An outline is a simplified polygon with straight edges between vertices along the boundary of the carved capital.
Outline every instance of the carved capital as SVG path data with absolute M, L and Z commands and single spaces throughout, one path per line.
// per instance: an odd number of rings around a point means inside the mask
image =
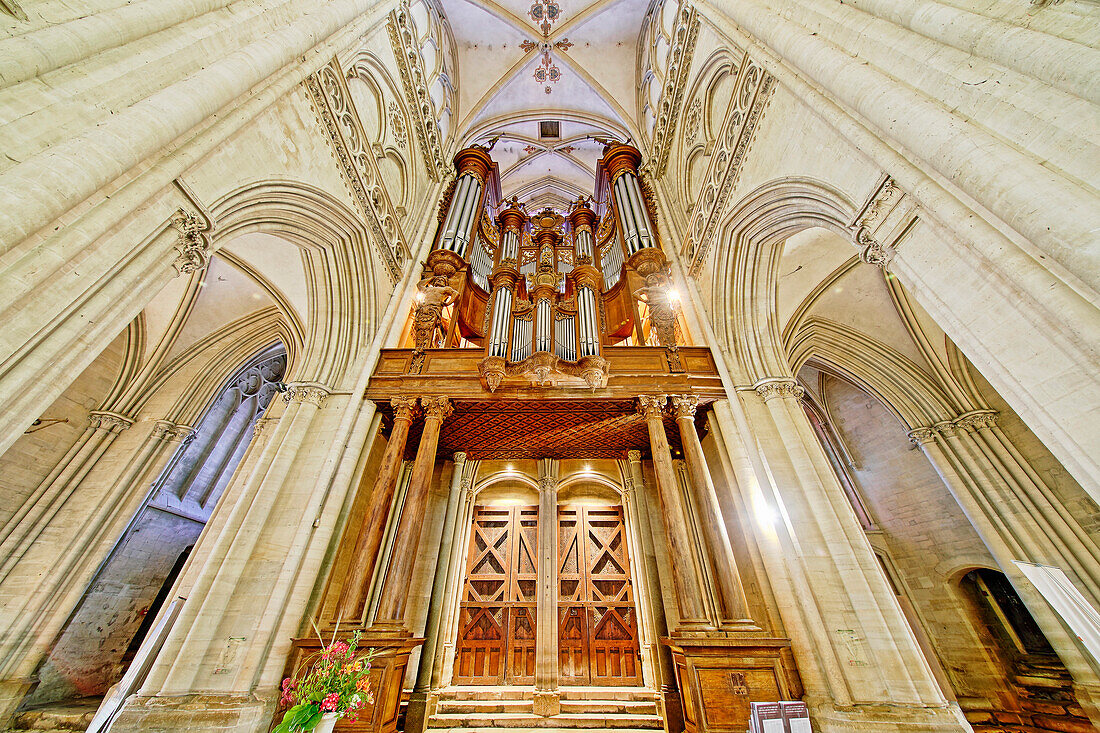
M 107 411 L 97 411 L 89 412 L 89 421 L 94 428 L 107 430 L 108 432 L 119 433 L 131 427 L 134 421 L 132 419 L 120 414 Z
M 637 398 L 637 411 L 648 420 L 656 419 L 661 420 L 667 397 L 663 395 L 652 396 L 648 395 L 644 395 Z
M 629 462 L 634 463 L 640 463 L 641 459 L 641 451 L 637 450 L 629 450 L 627 453 L 627 458 Z
M 453 462 L 456 464 L 464 464 L 467 459 L 467 454 L 464 452 L 457 452 L 453 454 Z
M 696 395 L 690 394 L 686 395 L 675 395 L 671 397 L 671 400 L 675 413 L 677 419 L 684 418 L 693 419 L 695 415 L 698 404 L 698 399 Z
M 558 481 L 556 477 L 545 475 L 538 478 L 539 493 L 556 491 L 558 487 Z
M 178 234 L 175 248 L 177 252 L 177 256 L 173 263 L 178 275 L 191 273 L 205 268 L 209 264 L 210 254 L 209 239 L 207 235 L 208 227 L 199 214 L 179 208 L 172 217 L 172 223 Z
M 390 400 L 395 420 L 399 419 L 406 420 L 411 422 L 415 414 L 416 408 L 416 399 L 409 397 L 395 397 Z
M 913 445 L 919 447 L 928 443 L 934 442 L 936 431 L 931 427 L 918 427 L 908 432 L 908 438 Z
M 294 403 L 309 403 L 321 408 L 332 391 L 322 385 L 314 383 L 292 383 L 287 385 L 287 391 L 283 393 L 283 399 L 287 404 Z
M 983 410 L 964 414 L 954 421 L 955 426 L 963 430 L 970 432 L 978 430 L 991 428 L 995 426 L 998 413 L 991 410 Z
M 154 438 L 167 442 L 179 442 L 183 445 L 187 445 L 195 438 L 197 431 L 193 427 L 180 424 L 175 424 L 166 420 L 159 420 L 155 422 L 152 433 Z
M 761 380 L 754 385 L 754 389 L 766 402 L 776 397 L 783 398 L 792 398 L 798 400 L 804 395 L 804 389 L 796 383 L 794 379 L 778 378 Z
M 441 422 L 449 416 L 453 412 L 453 408 L 448 397 L 443 396 L 421 397 L 421 404 L 424 410 L 425 418 L 435 419 Z

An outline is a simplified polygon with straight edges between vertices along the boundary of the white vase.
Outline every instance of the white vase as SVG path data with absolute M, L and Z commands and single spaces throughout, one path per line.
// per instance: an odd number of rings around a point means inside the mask
M 330 712 L 323 715 L 320 722 L 313 728 L 314 733 L 332 733 L 339 718 L 336 712 L 335 714 Z

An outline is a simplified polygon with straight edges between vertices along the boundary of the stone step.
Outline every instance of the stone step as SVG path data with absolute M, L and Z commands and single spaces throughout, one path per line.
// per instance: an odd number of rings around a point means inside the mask
M 583 700 L 561 700 L 561 713 L 586 714 L 620 713 L 657 715 L 656 703 L 651 700 Z M 533 713 L 533 704 L 531 700 L 459 700 L 440 700 L 438 707 L 438 714 L 467 713 L 477 713 L 485 715 L 493 713 Z
M 599 729 L 654 730 L 663 728 L 658 715 L 610 713 L 586 714 L 564 713 L 549 717 L 543 717 L 528 713 L 503 713 L 495 714 L 490 718 L 479 713 L 444 714 L 438 713 L 428 721 L 428 726 L 433 729 L 450 729 L 467 731 L 490 728 L 510 730 L 520 728 L 545 730 L 549 728 L 574 730 L 579 729 Z
M 68 733 L 75 731 L 86 731 L 98 707 L 98 702 L 94 705 L 82 704 L 64 705 L 59 705 L 17 713 L 12 722 L 11 731 L 33 731 L 40 733 L 47 731 L 64 731 Z
M 654 692 L 641 687 L 570 686 L 558 688 L 561 700 L 637 700 L 652 701 L 656 698 Z M 525 700 L 530 701 L 533 697 L 533 688 L 520 686 L 468 686 L 454 686 L 440 692 L 440 700 Z

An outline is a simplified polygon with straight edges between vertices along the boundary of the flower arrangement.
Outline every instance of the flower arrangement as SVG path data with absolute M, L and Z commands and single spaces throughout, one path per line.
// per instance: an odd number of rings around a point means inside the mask
M 280 723 L 271 733 L 293 733 L 313 731 L 319 727 L 330 729 L 337 719 L 348 717 L 354 720 L 363 709 L 375 701 L 369 686 L 372 653 L 357 657 L 358 631 L 347 642 L 334 640 L 325 646 L 322 639 L 322 649 L 317 659 L 303 676 L 284 678 L 280 703 L 289 707 Z

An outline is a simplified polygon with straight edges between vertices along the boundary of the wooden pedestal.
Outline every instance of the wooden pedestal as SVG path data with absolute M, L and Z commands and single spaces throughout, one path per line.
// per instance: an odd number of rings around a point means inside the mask
M 673 637 L 660 639 L 672 652 L 687 733 L 744 733 L 748 727 L 751 702 L 758 702 L 797 699 L 802 695 L 801 685 L 794 667 L 789 640 L 771 638 Z
M 423 638 L 371 634 L 365 631 L 358 642 L 361 650 L 374 649 L 370 681 L 375 700 L 374 706 L 365 708 L 357 721 L 340 720 L 334 729 L 339 733 L 396 733 L 402 697 L 402 689 L 411 652 L 424 642 Z M 299 664 L 307 664 L 319 654 L 321 647 L 320 641 L 315 637 L 294 640 L 288 668 L 288 676 Z M 341 632 L 337 638 L 348 640 L 352 632 Z M 280 709 L 276 716 L 276 721 L 280 720 L 284 711 Z

